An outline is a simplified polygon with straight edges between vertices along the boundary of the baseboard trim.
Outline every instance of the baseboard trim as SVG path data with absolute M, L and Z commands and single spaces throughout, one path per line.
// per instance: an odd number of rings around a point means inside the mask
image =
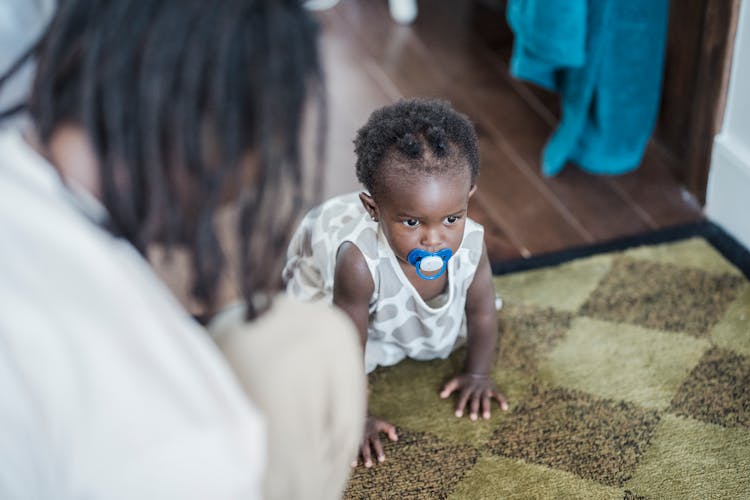
M 747 248 L 750 248 L 750 152 L 745 151 L 743 147 L 729 136 L 723 134 L 716 137 L 713 148 L 711 168 L 707 190 L 706 214 L 708 218 L 723 228 Z
M 728 260 L 743 272 L 746 277 L 750 280 L 750 251 L 717 224 L 705 220 L 699 222 L 670 227 L 630 237 L 623 238 L 604 243 L 578 247 L 524 259 L 492 263 L 492 270 L 494 275 L 500 275 L 557 265 L 577 259 L 604 253 L 620 251 L 639 246 L 667 243 L 694 237 L 703 237 Z

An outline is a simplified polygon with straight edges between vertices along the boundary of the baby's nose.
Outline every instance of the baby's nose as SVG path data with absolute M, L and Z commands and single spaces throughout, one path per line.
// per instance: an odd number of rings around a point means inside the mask
M 442 238 L 439 230 L 426 230 L 423 234 L 421 245 L 428 251 L 432 252 L 436 252 L 441 249 L 442 243 Z

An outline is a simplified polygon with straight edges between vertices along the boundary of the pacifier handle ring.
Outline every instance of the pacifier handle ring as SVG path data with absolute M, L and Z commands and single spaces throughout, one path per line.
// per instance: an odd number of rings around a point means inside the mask
M 448 262 L 453 255 L 451 249 L 446 248 L 436 252 L 429 252 L 419 249 L 413 249 L 407 257 L 409 263 L 415 266 L 416 272 L 421 279 L 428 280 L 434 280 L 442 276 L 447 268 Z M 439 257 L 442 261 L 442 266 L 436 274 L 430 275 L 424 274 L 421 270 L 421 263 L 422 259 L 429 256 L 430 257 Z
M 433 275 L 426 275 L 421 272 L 419 265 L 415 265 L 416 272 L 419 277 L 425 280 L 434 280 L 438 278 L 443 275 L 447 267 L 448 262 L 443 260 L 443 265 L 437 273 Z

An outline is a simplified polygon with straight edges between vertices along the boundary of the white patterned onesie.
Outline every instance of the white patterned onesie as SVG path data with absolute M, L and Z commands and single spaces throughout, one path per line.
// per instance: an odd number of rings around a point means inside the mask
M 365 366 L 368 373 L 378 366 L 390 366 L 407 357 L 419 360 L 445 358 L 466 339 L 465 303 L 468 289 L 471 284 L 483 250 L 483 227 L 467 217 L 462 243 L 448 263 L 447 270 L 448 284 L 447 291 L 428 303 L 424 301 L 405 275 L 378 224 L 372 220 L 355 192 L 330 199 L 307 214 L 300 224 L 289 245 L 284 275 L 288 293 L 300 300 L 309 301 L 324 300 L 332 304 L 334 275 L 337 251 L 343 242 L 350 242 L 358 247 L 365 259 L 374 284 L 374 290 L 369 305 L 369 322 L 365 352 Z

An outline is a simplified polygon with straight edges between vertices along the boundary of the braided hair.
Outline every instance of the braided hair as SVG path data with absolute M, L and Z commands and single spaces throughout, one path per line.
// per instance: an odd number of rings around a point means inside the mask
M 365 125 L 358 131 L 355 139 L 356 171 L 358 179 L 371 194 L 377 197 L 379 182 L 385 173 L 382 169 L 385 164 L 401 169 L 396 173 L 403 175 L 448 173 L 457 168 L 463 168 L 468 163 L 472 185 L 478 176 L 480 159 L 476 132 L 468 118 L 452 109 L 448 102 L 440 100 L 407 99 L 374 111 Z
M 60 0 L 55 16 L 38 44 L 25 57 L 37 56 L 37 73 L 29 101 L 8 111 L 28 110 L 43 145 L 48 146 L 55 130 L 66 123 L 81 127 L 90 141 L 99 162 L 103 202 L 110 215 L 112 231 L 130 241 L 143 254 L 151 243 L 186 246 L 192 258 L 192 295 L 202 303 L 213 307 L 220 277 L 228 264 L 218 241 L 215 217 L 227 185 L 241 178 L 240 166 L 250 150 L 258 156 L 252 181 L 236 186 L 241 284 L 248 306 L 248 319 L 258 316 L 253 297 L 280 289 L 280 265 L 289 234 L 303 204 L 303 170 L 300 155 L 300 134 L 306 102 L 317 103 L 318 159 L 322 164 L 325 123 L 325 97 L 317 45 L 318 27 L 296 0 Z

